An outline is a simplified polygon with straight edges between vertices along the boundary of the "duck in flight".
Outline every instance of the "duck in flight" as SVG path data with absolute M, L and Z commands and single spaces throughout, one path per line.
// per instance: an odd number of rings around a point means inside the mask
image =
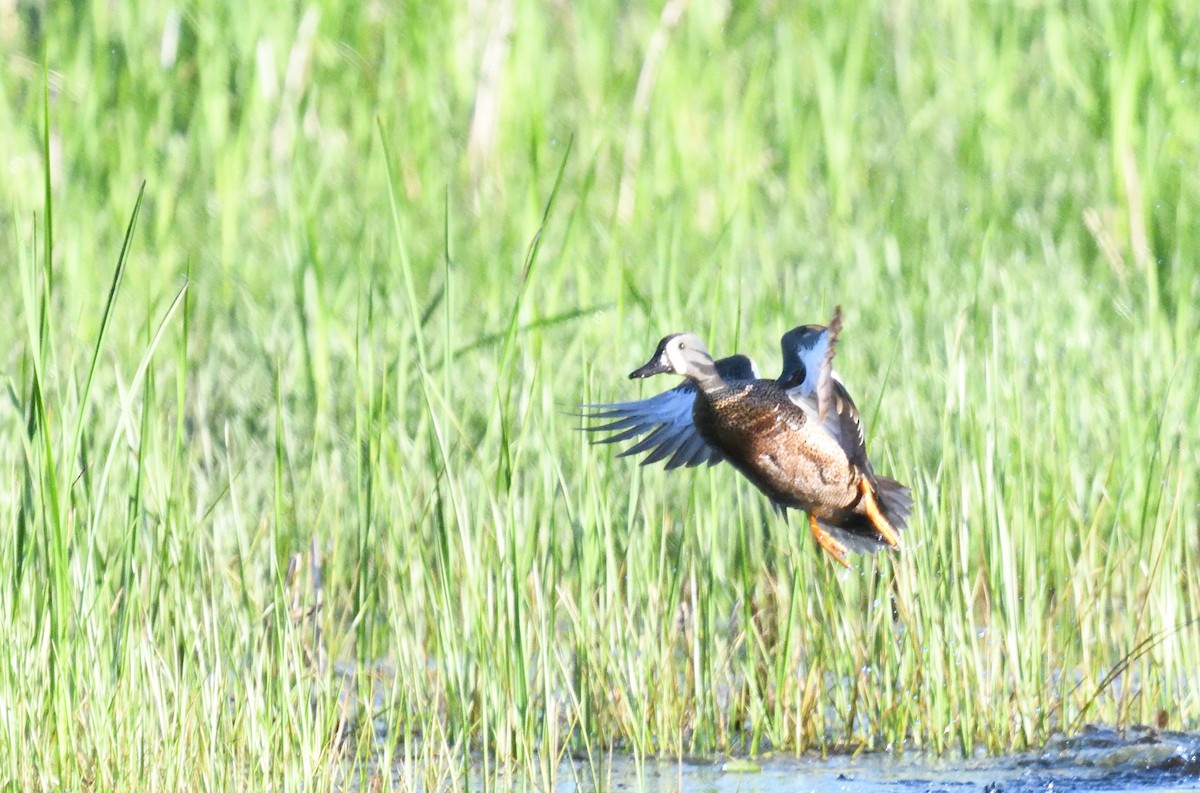
M 844 566 L 849 552 L 873 552 L 884 547 L 899 548 L 899 531 L 905 526 L 912 507 L 908 488 L 895 480 L 875 474 L 867 454 L 859 411 L 831 365 L 842 323 L 840 306 L 828 326 L 806 325 L 792 329 L 780 339 L 784 368 L 777 380 L 760 379 L 752 359 L 740 355 L 713 361 L 700 338 L 687 332 L 665 336 L 648 363 L 630 374 L 631 379 L 667 373 L 684 375 L 684 383 L 661 394 L 639 401 L 590 406 L 589 418 L 603 421 L 587 429 L 614 433 L 600 442 L 640 439 L 621 456 L 646 453 L 643 464 L 665 461 L 667 469 L 728 461 L 766 495 L 777 510 L 802 509 L 809 515 L 810 529 L 820 545 Z

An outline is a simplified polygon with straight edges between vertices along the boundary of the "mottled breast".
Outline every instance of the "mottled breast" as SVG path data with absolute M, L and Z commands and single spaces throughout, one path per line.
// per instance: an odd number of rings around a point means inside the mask
M 790 399 L 774 381 L 760 380 L 717 389 L 697 397 L 693 409 L 693 420 L 702 437 L 717 448 L 763 492 L 779 504 L 807 510 L 817 515 L 834 514 L 856 499 L 858 474 L 849 463 L 846 453 L 836 439 Z

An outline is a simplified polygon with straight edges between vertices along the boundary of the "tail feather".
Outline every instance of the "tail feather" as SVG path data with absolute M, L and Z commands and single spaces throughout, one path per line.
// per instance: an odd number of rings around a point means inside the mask
M 889 546 L 870 519 L 865 515 L 855 514 L 837 526 L 819 520 L 820 525 L 852 553 L 874 553 Z M 911 490 L 891 477 L 874 476 L 870 479 L 877 505 L 890 524 L 898 531 L 905 529 L 912 509 Z
M 835 526 L 823 521 L 818 521 L 821 527 L 846 548 L 849 552 L 857 554 L 873 554 L 884 548 L 889 547 L 872 525 L 868 519 L 855 516 L 854 520 L 847 525 Z
M 881 476 L 874 476 L 872 480 L 875 497 L 880 509 L 888 520 L 897 531 L 901 531 L 906 527 L 912 508 L 912 501 L 910 489 L 894 479 Z

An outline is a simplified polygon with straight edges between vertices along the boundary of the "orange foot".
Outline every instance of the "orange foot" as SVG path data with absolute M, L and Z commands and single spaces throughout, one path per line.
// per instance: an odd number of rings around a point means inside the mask
M 899 548 L 899 537 L 898 533 L 883 514 L 879 508 L 872 489 L 866 477 L 862 477 L 858 485 L 862 494 L 862 503 L 870 520 L 884 540 L 891 548 Z
M 840 564 L 844 567 L 849 567 L 847 559 L 848 551 L 847 547 L 821 527 L 816 519 L 809 515 L 810 528 L 817 542 L 827 552 Z

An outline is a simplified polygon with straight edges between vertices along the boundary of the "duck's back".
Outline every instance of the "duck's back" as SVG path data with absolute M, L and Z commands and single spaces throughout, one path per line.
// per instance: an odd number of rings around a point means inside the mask
M 803 509 L 820 517 L 836 515 L 855 498 L 856 475 L 837 439 L 790 399 L 785 391 L 772 380 L 757 380 L 725 386 L 698 394 L 693 407 L 693 420 L 700 434 L 710 444 L 723 452 L 728 460 L 779 506 Z

